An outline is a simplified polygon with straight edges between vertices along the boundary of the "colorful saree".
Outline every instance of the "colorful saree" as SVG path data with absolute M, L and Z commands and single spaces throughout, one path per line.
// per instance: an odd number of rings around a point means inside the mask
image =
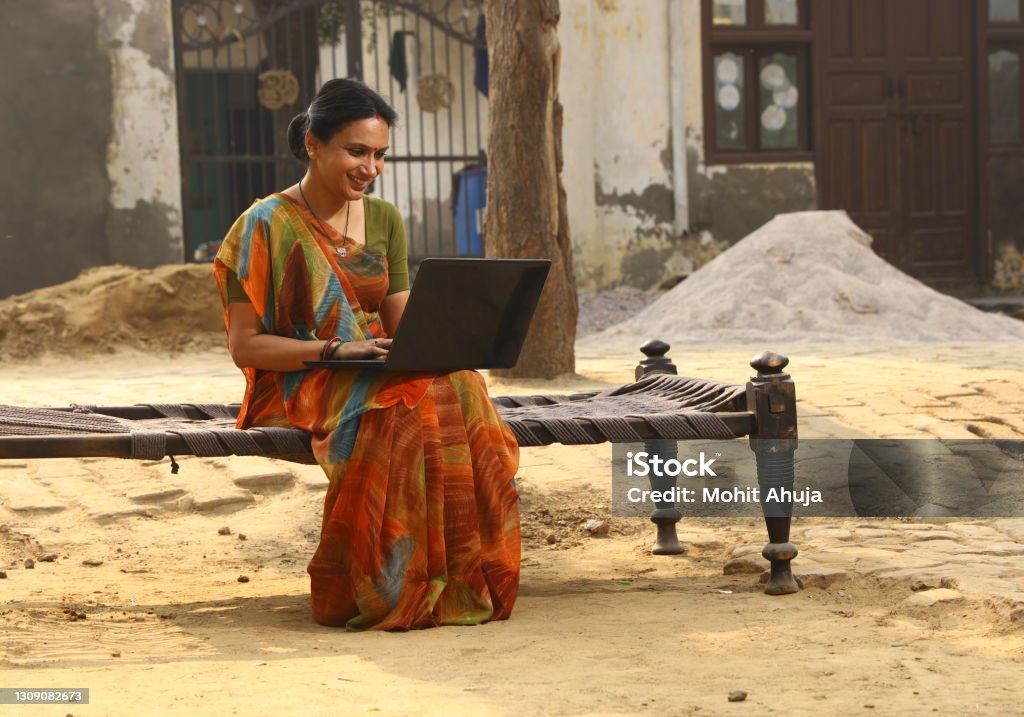
M 247 384 L 238 426 L 296 426 L 312 433 L 313 454 L 329 478 L 319 545 L 309 565 L 314 620 L 326 625 L 343 625 L 351 629 L 410 629 L 449 624 L 476 624 L 509 616 L 517 594 L 520 558 L 518 497 L 512 483 L 518 464 L 518 446 L 489 401 L 482 378 L 470 370 L 435 376 L 316 369 L 283 373 L 243 369 Z M 315 230 L 318 225 L 305 208 L 280 193 L 257 202 L 238 219 L 225 238 L 214 263 L 228 326 L 227 272 L 235 272 L 267 332 L 302 340 L 357 340 L 383 335 L 377 311 L 387 292 L 387 265 L 383 256 L 347 238 L 343 257 Z

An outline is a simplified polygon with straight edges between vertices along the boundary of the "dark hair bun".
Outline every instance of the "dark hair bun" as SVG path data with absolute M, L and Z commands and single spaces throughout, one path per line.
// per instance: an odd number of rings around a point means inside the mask
M 306 111 L 302 111 L 291 120 L 287 129 L 287 139 L 289 148 L 293 155 L 299 160 L 304 163 L 308 162 L 309 158 L 305 143 L 305 134 L 309 127 L 309 118 Z
M 380 116 L 391 128 L 398 116 L 392 107 L 375 92 L 358 80 L 337 77 L 325 83 L 315 95 L 307 110 L 296 115 L 290 122 L 287 132 L 287 141 L 292 154 L 306 165 L 310 160 L 305 143 L 305 134 L 310 131 L 321 143 L 330 142 L 335 133 L 351 122 Z

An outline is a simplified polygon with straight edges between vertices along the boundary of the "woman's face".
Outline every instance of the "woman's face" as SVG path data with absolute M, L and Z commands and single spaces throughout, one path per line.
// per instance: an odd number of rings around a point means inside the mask
M 384 159 L 389 140 L 389 126 L 380 116 L 350 122 L 343 127 L 326 143 L 321 142 L 309 131 L 306 136 L 307 148 L 312 148 L 310 166 L 312 175 L 323 184 L 327 191 L 347 201 L 360 200 L 371 182 L 383 171 Z

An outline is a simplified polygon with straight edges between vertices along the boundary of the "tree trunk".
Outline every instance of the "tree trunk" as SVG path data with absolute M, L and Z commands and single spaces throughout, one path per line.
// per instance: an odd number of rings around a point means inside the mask
M 489 58 L 489 124 L 487 205 L 485 234 L 487 256 L 518 258 L 549 258 L 554 263 L 516 368 L 493 373 L 501 376 L 548 378 L 575 371 L 574 347 L 578 309 L 564 188 L 562 182 L 562 109 L 558 99 L 559 45 L 556 32 L 559 15 L 559 0 L 484 0 Z

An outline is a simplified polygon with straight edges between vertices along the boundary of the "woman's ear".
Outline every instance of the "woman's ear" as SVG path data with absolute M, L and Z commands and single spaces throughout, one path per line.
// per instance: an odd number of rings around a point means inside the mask
M 317 139 L 311 130 L 306 130 L 304 137 L 304 142 L 307 153 L 311 159 L 315 159 L 318 146 Z

